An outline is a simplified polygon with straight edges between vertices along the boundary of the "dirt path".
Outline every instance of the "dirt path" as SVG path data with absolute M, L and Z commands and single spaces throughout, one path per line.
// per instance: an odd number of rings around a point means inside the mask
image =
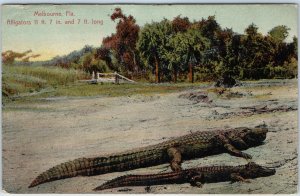
M 179 95 L 187 92 L 146 96 L 139 95 L 130 97 L 108 98 L 63 98 L 49 99 L 30 104 L 7 105 L 3 112 L 3 186 L 6 191 L 12 193 L 95 193 L 91 190 L 106 181 L 118 176 L 126 174 L 159 173 L 157 172 L 169 171 L 167 164 L 154 167 L 139 169 L 126 172 L 114 173 L 90 177 L 77 177 L 51 182 L 30 189 L 26 188 L 38 174 L 57 164 L 80 157 L 89 157 L 116 152 L 157 143 L 163 141 L 195 131 L 231 127 L 247 126 L 252 127 L 264 123 L 268 126 L 270 131 L 264 145 L 245 151 L 253 156 L 253 161 L 265 165 L 277 167 L 277 174 L 271 177 L 254 179 L 251 183 L 223 183 L 205 184 L 201 189 L 192 187 L 188 184 L 152 186 L 149 191 L 153 193 L 296 193 L 298 181 L 297 160 L 298 133 L 297 128 L 297 101 L 298 93 L 296 80 L 288 80 L 273 84 L 258 84 L 233 88 L 232 92 L 241 94 L 241 96 L 230 99 L 212 92 L 208 92 L 208 97 L 212 102 L 197 102 L 184 98 L 179 98 Z M 223 164 L 231 165 L 246 164 L 245 160 L 233 157 L 226 154 L 223 154 L 184 162 L 182 167 L 187 168 L 200 165 Z M 245 116 L 240 115 L 241 107 L 265 106 L 272 107 L 290 107 L 295 110 L 283 112 L 277 111 Z M 129 189 L 119 188 L 103 191 L 107 193 L 147 193 L 144 187 L 130 187 Z

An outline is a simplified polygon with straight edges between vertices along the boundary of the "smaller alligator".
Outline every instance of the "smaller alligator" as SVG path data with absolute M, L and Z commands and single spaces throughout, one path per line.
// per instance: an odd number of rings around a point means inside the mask
M 203 187 L 202 186 L 203 183 L 209 183 L 229 181 L 240 181 L 249 182 L 247 179 L 270 176 L 276 173 L 275 169 L 261 166 L 253 162 L 251 162 L 245 165 L 235 166 L 213 166 L 201 167 L 189 169 L 173 172 L 158 174 L 134 175 L 129 175 L 121 176 L 109 181 L 98 187 L 93 190 L 97 191 L 119 187 L 134 186 L 148 186 L 152 185 L 173 184 L 178 184 L 189 183 L 193 186 Z

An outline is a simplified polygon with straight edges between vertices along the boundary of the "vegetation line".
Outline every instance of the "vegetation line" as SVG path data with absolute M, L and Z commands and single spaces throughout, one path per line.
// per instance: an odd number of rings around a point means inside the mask
M 10 50 L 2 53 L 3 67 L 3 86 L 2 90 L 4 96 L 16 95 L 22 93 L 31 93 L 50 87 L 56 89 L 55 96 L 64 94 L 61 86 L 65 86 L 65 94 L 73 94 L 68 89 L 76 91 L 80 90 L 82 95 L 91 95 L 95 92 L 87 92 L 84 88 L 101 93 L 97 88 L 80 85 L 72 88 L 68 85 L 75 84 L 77 80 L 89 79 L 92 72 L 116 72 L 135 81 L 152 83 L 171 82 L 202 82 L 223 80 L 223 82 L 232 83 L 235 79 L 242 80 L 250 80 L 284 78 L 297 78 L 297 66 L 298 62 L 297 49 L 297 37 L 294 37 L 292 42 L 285 42 L 288 35 L 289 27 L 282 25 L 274 27 L 265 35 L 259 32 L 256 24 L 251 24 L 245 29 L 244 34 L 239 34 L 228 28 L 221 28 L 214 16 L 210 16 L 206 19 L 203 18 L 192 22 L 186 17 L 177 16 L 172 20 L 165 19 L 161 21 L 148 23 L 141 27 L 137 25 L 136 20 L 133 16 L 124 14 L 120 8 L 116 8 L 111 16 L 111 20 L 116 22 L 116 32 L 104 38 L 100 47 L 96 48 L 86 46 L 82 49 L 71 53 L 65 56 L 58 56 L 49 61 L 37 62 L 31 62 L 30 59 L 36 58 L 40 54 L 32 54 L 31 49 L 21 54 Z M 109 89 L 109 85 L 103 85 L 101 89 Z

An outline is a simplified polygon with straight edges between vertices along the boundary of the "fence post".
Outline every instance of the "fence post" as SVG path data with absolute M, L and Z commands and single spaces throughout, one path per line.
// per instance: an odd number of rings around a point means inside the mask
M 116 72 L 114 72 L 115 78 L 115 84 L 119 84 L 119 78 Z
M 96 79 L 95 78 L 95 72 L 93 70 L 92 75 L 92 80 Z

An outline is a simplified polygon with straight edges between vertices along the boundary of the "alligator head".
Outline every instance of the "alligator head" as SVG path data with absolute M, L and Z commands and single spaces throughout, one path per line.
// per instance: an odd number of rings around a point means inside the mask
M 268 129 L 264 127 L 258 127 L 254 128 L 241 128 L 235 132 L 229 133 L 235 135 L 231 138 L 235 138 L 236 137 L 241 139 L 249 146 L 254 146 L 261 145 L 266 138 L 266 134 L 267 136 Z
M 272 168 L 261 166 L 253 162 L 249 162 L 245 167 L 240 173 L 241 176 L 245 178 L 251 178 L 264 177 L 274 175 L 276 172 L 276 170 Z

